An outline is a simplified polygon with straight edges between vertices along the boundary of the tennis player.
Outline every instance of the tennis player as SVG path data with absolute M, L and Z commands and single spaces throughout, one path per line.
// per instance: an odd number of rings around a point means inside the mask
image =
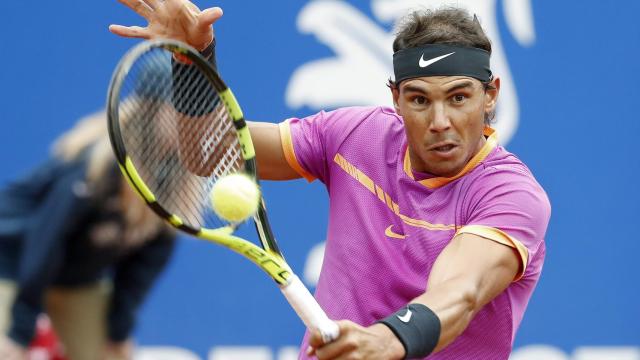
M 292 118 L 280 124 L 252 123 L 251 128 L 262 178 L 279 180 L 303 177 L 310 181 L 317 179 L 326 185 L 330 198 L 329 228 L 323 266 L 315 296 L 332 319 L 339 319 L 340 338 L 325 345 L 317 332 L 306 333 L 301 350 L 301 358 L 338 359 L 508 359 L 515 335 L 542 269 L 545 253 L 544 238 L 550 215 L 549 199 L 528 168 L 519 159 L 498 144 L 498 135 L 490 126 L 500 90 L 500 80 L 490 68 L 491 44 L 476 17 L 457 7 L 411 12 L 399 24 L 393 47 L 394 80 L 388 82 L 394 107 L 352 107 L 317 113 L 304 119 Z M 150 21 L 147 28 L 112 25 L 111 31 L 122 36 L 148 38 L 169 36 L 205 51 L 213 42 L 212 24 L 223 14 L 218 7 L 201 11 L 185 0 L 120 0 Z

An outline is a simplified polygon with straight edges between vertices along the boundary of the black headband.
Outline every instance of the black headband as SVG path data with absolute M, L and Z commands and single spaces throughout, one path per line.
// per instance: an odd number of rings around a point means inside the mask
M 490 69 L 490 55 L 487 51 L 477 48 L 456 46 L 443 44 L 432 44 L 416 48 L 410 48 L 401 50 L 393 54 L 393 62 L 396 86 L 402 81 L 413 78 L 429 76 L 468 76 L 479 80 L 486 83 L 492 79 L 492 73 Z

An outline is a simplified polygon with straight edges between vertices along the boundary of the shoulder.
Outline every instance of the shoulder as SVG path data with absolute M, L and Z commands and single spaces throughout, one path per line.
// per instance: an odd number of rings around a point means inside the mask
M 490 179 L 502 182 L 516 181 L 530 183 L 542 189 L 531 170 L 514 154 L 508 151 L 501 146 L 497 146 L 487 158 L 481 161 L 475 174 L 476 178 L 488 180 Z
M 65 161 L 55 158 L 51 158 L 45 162 L 42 166 L 38 167 L 32 174 L 28 176 L 28 180 L 22 183 L 23 187 L 28 187 L 35 194 L 40 194 L 40 196 L 46 196 L 47 194 L 65 192 L 74 190 L 74 184 L 80 181 L 83 181 L 87 165 L 85 161 L 81 159 L 70 161 Z
M 466 180 L 462 192 L 462 222 L 466 225 L 477 225 L 483 228 L 496 229 L 500 232 L 506 234 L 510 242 L 522 256 L 522 274 L 539 274 L 544 256 L 544 239 L 551 215 L 551 206 L 548 196 L 529 168 L 517 157 L 501 147 L 496 147 L 489 156 L 478 165 Z
M 373 107 L 347 107 L 334 110 L 326 113 L 325 118 L 329 127 L 337 128 L 336 133 L 341 134 L 345 136 L 356 130 L 366 141 L 371 136 L 388 132 L 394 129 L 398 131 L 403 131 L 403 123 L 401 118 L 395 112 L 392 108 L 379 106 Z
M 520 201 L 521 206 L 528 207 L 537 207 L 545 214 L 549 215 L 551 205 L 545 190 L 535 177 L 531 170 L 515 155 L 509 152 L 502 147 L 498 145 L 486 159 L 481 162 L 466 181 L 466 186 L 471 199 L 475 199 L 477 202 L 503 200 L 514 198 L 527 201 Z
M 324 111 L 324 110 L 309 116 L 301 118 L 291 118 L 287 121 L 293 121 L 297 120 L 313 122 L 321 122 L 328 126 L 338 124 L 343 126 L 348 124 L 355 125 L 359 125 L 364 122 L 375 120 L 386 120 L 401 123 L 401 119 L 392 108 L 381 106 L 354 106 L 350 107 L 344 107 L 332 110 Z
M 393 110 L 395 109 L 385 106 L 353 106 L 351 107 L 345 107 L 331 111 L 329 113 L 339 113 L 347 115 L 352 115 L 357 118 L 364 120 L 369 119 L 374 119 L 381 118 L 401 121 L 400 116 Z
M 322 111 L 306 117 L 300 118 L 289 118 L 283 124 L 286 128 L 290 129 L 295 136 L 301 133 L 323 139 L 326 143 L 341 144 L 345 139 L 349 138 L 351 134 L 357 131 L 360 139 L 364 141 L 370 141 L 381 133 L 387 133 L 391 129 L 402 130 L 402 121 L 392 108 L 377 106 L 354 106 L 352 107 L 344 107 L 328 111 Z
M 54 197 L 61 198 L 65 197 L 89 204 L 93 204 L 99 206 L 102 201 L 116 193 L 120 183 L 115 162 L 113 168 L 102 176 L 98 181 L 89 181 L 87 176 L 90 160 L 89 156 L 80 156 L 75 159 L 68 161 L 59 161 L 56 169 L 50 173 L 52 185 L 46 192 L 46 197 Z

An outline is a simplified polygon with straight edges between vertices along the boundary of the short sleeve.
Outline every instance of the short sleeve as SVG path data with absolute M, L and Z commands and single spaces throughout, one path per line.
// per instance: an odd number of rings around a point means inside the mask
M 304 118 L 291 118 L 279 124 L 282 145 L 286 160 L 295 171 L 310 182 L 317 179 L 327 184 L 329 179 L 328 160 L 332 160 L 340 145 L 353 129 L 372 113 L 376 109 L 357 107 L 349 107 L 327 112 L 323 111 Z
M 544 257 L 544 239 L 550 216 L 551 209 L 549 200 L 546 194 L 527 169 L 522 165 L 513 167 L 509 166 L 486 168 L 483 174 L 475 179 L 469 190 L 469 201 L 467 205 L 465 226 L 459 229 L 457 233 L 469 233 L 493 240 L 516 249 L 521 261 L 521 269 L 514 280 L 518 280 L 530 274 L 537 274 L 541 271 L 542 263 L 540 257 Z

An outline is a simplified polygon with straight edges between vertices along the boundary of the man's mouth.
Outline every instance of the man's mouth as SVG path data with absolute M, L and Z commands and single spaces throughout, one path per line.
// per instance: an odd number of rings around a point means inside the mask
M 453 144 L 448 144 L 444 145 L 435 147 L 432 147 L 431 150 L 439 152 L 447 152 L 453 149 L 456 146 Z
M 428 148 L 429 151 L 442 152 L 448 152 L 454 149 L 457 145 L 454 143 L 450 141 L 444 141 L 435 144 L 429 147 Z
M 458 151 L 460 148 L 460 146 L 454 142 L 450 141 L 443 141 L 434 144 L 427 148 L 428 152 L 438 160 L 447 161 L 454 159 L 458 155 Z

